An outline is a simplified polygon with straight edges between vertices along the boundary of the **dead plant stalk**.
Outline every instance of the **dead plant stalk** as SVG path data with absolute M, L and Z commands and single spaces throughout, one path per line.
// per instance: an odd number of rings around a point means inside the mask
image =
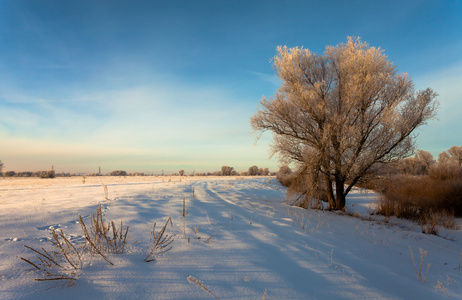
M 43 278 L 35 278 L 36 281 L 68 280 L 70 280 L 69 286 L 73 285 L 78 275 L 77 270 L 83 267 L 82 257 L 81 254 L 68 238 L 64 235 L 63 231 L 57 232 L 52 228 L 52 238 L 50 241 L 58 251 L 46 251 L 43 247 L 39 250 L 33 248 L 26 245 L 24 245 L 25 248 L 37 254 L 37 258 L 38 262 L 35 263 L 28 259 L 21 257 L 21 259 L 43 273 Z
M 430 269 L 430 264 L 427 264 L 427 269 L 425 275 L 423 278 L 422 269 L 424 261 L 424 260 L 427 254 L 427 251 L 423 251 L 420 247 L 419 249 L 421 257 L 419 271 L 417 271 L 417 267 L 415 262 L 413 252 L 411 247 L 409 245 L 409 248 L 411 255 L 412 260 L 414 265 L 417 278 L 419 281 L 423 279 L 426 283 L 426 278 L 428 273 L 429 267 Z
M 186 239 L 185 226 L 185 219 L 188 214 L 188 209 L 185 208 L 185 197 L 183 197 L 183 211 L 179 210 L 179 212 L 182 216 L 183 220 L 183 227 L 184 239 Z
M 156 224 L 155 222 L 152 230 L 150 239 L 151 241 L 151 251 L 144 260 L 146 262 L 150 262 L 155 260 L 157 256 L 168 251 L 172 249 L 171 243 L 174 241 L 172 236 L 167 234 L 164 236 L 165 231 L 169 221 L 173 228 L 173 224 L 170 215 L 166 222 L 162 228 L 157 234 L 155 232 Z
M 210 291 L 206 285 L 205 285 L 199 280 L 192 276 L 188 276 L 190 277 L 187 277 L 188 282 L 197 286 L 201 288 L 201 289 L 215 297 L 217 299 L 219 299 L 215 294 Z

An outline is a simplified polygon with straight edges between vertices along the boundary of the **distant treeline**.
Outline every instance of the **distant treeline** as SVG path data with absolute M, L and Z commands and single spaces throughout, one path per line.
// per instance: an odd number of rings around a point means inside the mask
M 238 172 L 233 167 L 227 166 L 222 166 L 221 170 L 210 172 L 196 172 L 194 171 L 188 175 L 191 176 L 273 176 L 277 173 L 273 172 L 270 172 L 268 168 L 260 168 L 256 165 L 249 167 L 248 171 Z M 121 170 L 116 170 L 109 173 L 106 175 L 115 176 L 154 176 L 188 176 L 183 169 L 182 169 L 177 172 L 169 174 L 164 174 L 164 171 L 160 174 L 146 174 L 142 172 L 131 173 Z M 86 174 L 86 176 L 101 176 L 101 173 L 89 173 L 91 174 Z
M 31 177 L 50 178 L 54 178 L 57 176 L 61 176 L 64 174 L 59 174 L 57 175 L 54 170 L 48 170 L 46 171 L 33 171 L 35 172 L 28 171 L 20 172 L 10 171 L 6 171 L 2 173 L 0 173 L 3 177 Z M 70 174 L 66 175 L 70 177 Z
M 10 171 L 0 172 L 0 176 L 7 177 L 28 177 L 49 178 L 62 177 L 85 176 L 156 176 L 186 176 L 185 171 L 180 169 L 178 173 L 166 174 L 158 174 L 139 172 L 130 173 L 123 170 L 115 170 L 107 174 L 97 173 L 89 173 L 85 174 L 81 173 L 57 173 L 53 170 L 48 170 L 46 171 L 28 171 L 20 172 Z M 260 168 L 254 165 L 249 168 L 248 171 L 238 172 L 232 167 L 228 166 L 222 166 L 221 170 L 212 172 L 197 172 L 193 171 L 189 176 L 274 176 L 275 172 L 270 172 L 268 168 Z
M 271 172 L 270 172 L 268 168 L 260 168 L 254 165 L 248 169 L 248 171 L 239 172 L 234 169 L 233 167 L 229 166 L 222 166 L 221 170 L 210 172 L 195 173 L 195 172 L 191 173 L 190 176 L 273 176 L 276 174 Z M 183 176 L 184 174 L 184 170 L 181 170 L 177 173 L 171 174 L 174 175 L 178 175 Z

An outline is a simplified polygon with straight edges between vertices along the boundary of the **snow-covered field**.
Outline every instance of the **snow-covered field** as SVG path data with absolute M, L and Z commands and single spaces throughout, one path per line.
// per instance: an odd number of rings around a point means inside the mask
M 324 211 L 305 210 L 284 204 L 285 190 L 274 178 L 196 177 L 87 177 L 85 184 L 82 178 L 35 179 L 0 178 L 0 299 L 213 299 L 213 296 L 186 280 L 190 275 L 201 281 L 220 299 L 263 299 L 308 299 L 429 299 L 462 298 L 462 271 L 460 265 L 462 246 L 462 230 L 440 230 L 442 237 L 422 234 L 418 225 L 406 221 L 379 217 L 368 220 L 367 212 L 377 197 L 374 193 L 355 189 L 348 198 L 348 210 L 356 216 Z M 41 278 L 40 273 L 19 258 L 35 258 L 35 254 L 23 246 L 50 249 L 51 228 L 60 229 L 74 242 L 84 242 L 78 215 L 88 224 L 98 205 L 102 206 L 104 220 L 123 221 L 129 228 L 129 240 L 124 254 L 107 256 L 115 265 L 110 265 L 98 256 L 78 272 L 78 279 L 70 288 L 67 281 L 37 282 L 33 278 Z M 149 237 L 154 222 L 160 227 L 171 215 L 174 227 L 167 226 L 167 233 L 174 235 L 173 249 L 152 262 L 144 262 L 150 243 Z M 421 262 L 420 248 L 427 253 L 422 266 L 422 280 L 418 281 L 409 246 L 412 250 L 418 273 Z M 186 240 L 183 235 L 183 221 L 179 212 L 183 204 L 183 196 L 186 200 Z M 109 200 L 105 199 L 102 182 L 108 187 Z

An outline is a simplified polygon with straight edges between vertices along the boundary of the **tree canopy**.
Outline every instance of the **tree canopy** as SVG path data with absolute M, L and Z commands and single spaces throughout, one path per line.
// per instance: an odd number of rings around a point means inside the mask
M 274 60 L 274 67 L 282 83 L 273 97 L 260 99 L 261 108 L 251 117 L 251 127 L 258 132 L 272 131 L 273 135 L 272 154 L 278 156 L 282 163 L 294 163 L 298 166 L 300 174 L 309 182 L 306 197 L 311 196 L 310 191 L 322 191 L 331 209 L 343 209 L 345 205 L 345 197 L 354 185 L 362 178 L 368 175 L 376 164 L 388 162 L 411 155 L 414 149 L 414 130 L 436 115 L 437 103 L 437 94 L 429 88 L 417 92 L 410 77 L 405 73 L 399 73 L 380 48 L 371 47 L 360 39 L 349 37 L 346 43 L 327 47 L 323 55 L 312 53 L 309 49 L 278 47 Z

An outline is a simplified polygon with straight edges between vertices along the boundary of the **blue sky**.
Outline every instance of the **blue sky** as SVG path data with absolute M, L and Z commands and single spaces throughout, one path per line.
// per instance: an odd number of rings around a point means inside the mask
M 0 157 L 6 169 L 18 171 L 48 169 L 52 164 L 58 172 L 97 172 L 99 165 L 105 172 L 117 169 L 148 172 L 205 171 L 219 170 L 222 165 L 230 165 L 239 170 L 245 170 L 253 164 L 275 170 L 279 167 L 276 159 L 269 159 L 270 134 L 266 134 L 256 145 L 248 120 L 256 110 L 262 96 L 272 96 L 279 85 L 270 61 L 278 45 L 301 46 L 322 54 L 326 45 L 335 45 L 346 41 L 346 36 L 358 36 L 372 46 L 381 47 L 400 72 L 406 72 L 413 78 L 417 89 L 432 88 L 439 93 L 440 108 L 438 118 L 421 129 L 417 141 L 418 148 L 430 151 L 435 155 L 455 145 L 461 145 L 462 77 L 462 1 L 42 1 L 0 0 Z

